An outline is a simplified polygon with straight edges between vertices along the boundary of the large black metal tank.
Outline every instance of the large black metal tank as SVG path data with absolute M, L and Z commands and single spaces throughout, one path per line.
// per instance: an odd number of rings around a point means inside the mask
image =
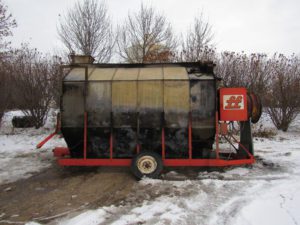
M 201 157 L 205 149 L 211 149 L 214 140 L 215 130 L 216 90 L 216 79 L 213 73 L 213 63 L 170 63 L 166 64 L 73 64 L 68 74 L 63 79 L 61 110 L 61 125 L 63 134 L 71 153 L 71 157 L 83 157 L 84 112 L 87 112 L 88 123 L 87 158 L 109 158 L 110 137 L 113 136 L 113 158 L 131 158 L 136 152 L 137 144 L 141 150 L 151 150 L 161 153 L 162 128 L 164 127 L 165 135 L 166 158 L 188 158 L 188 132 L 189 120 L 192 125 L 193 155 Z

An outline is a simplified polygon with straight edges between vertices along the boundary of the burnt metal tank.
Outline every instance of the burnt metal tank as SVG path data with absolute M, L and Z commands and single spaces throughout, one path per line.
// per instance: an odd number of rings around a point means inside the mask
M 166 153 L 166 158 L 188 158 L 188 132 L 189 122 L 192 126 L 192 133 L 193 157 L 203 158 L 206 149 L 211 149 L 214 139 L 215 131 L 216 89 L 217 78 L 213 74 L 213 63 L 173 63 L 151 64 L 96 64 L 80 62 L 68 66 L 69 71 L 63 78 L 61 109 L 61 130 L 73 158 L 81 158 L 83 154 L 84 112 L 87 112 L 87 138 L 87 158 L 110 158 L 110 137 L 113 141 L 113 158 L 130 158 L 136 154 L 137 145 L 141 151 L 148 150 L 161 152 L 161 143 L 162 130 L 164 126 Z

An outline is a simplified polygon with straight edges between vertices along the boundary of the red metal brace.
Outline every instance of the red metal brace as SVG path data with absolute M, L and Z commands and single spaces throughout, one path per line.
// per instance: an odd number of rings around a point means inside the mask
M 58 133 L 60 129 L 60 119 L 58 114 L 57 119 L 57 121 L 55 131 L 51 134 L 48 136 L 43 140 L 41 142 L 37 144 L 36 148 L 39 149 L 51 139 L 57 134 L 58 134 Z

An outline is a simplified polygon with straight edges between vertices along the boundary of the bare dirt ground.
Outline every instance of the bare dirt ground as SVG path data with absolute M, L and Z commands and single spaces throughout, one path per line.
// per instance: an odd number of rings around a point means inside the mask
M 22 224 L 28 221 L 36 221 L 42 223 L 48 223 L 53 220 L 71 213 L 78 213 L 87 209 L 91 209 L 106 205 L 118 204 L 131 192 L 136 180 L 131 174 L 128 168 L 61 168 L 54 163 L 51 167 L 42 171 L 27 179 L 19 180 L 18 181 L 0 186 L 0 224 Z
M 182 220 L 186 224 L 210 224 L 211 212 L 217 211 L 224 202 L 237 198 L 239 202 L 230 204 L 233 212 L 237 212 L 236 208 L 240 207 L 240 201 L 247 202 L 243 197 L 237 197 L 239 195 L 244 196 L 240 192 L 255 186 L 257 182 L 262 186 L 268 181 L 286 178 L 280 173 L 286 173 L 284 166 L 280 167 L 276 164 L 257 157 L 257 163 L 253 166 L 236 169 L 246 172 L 246 176 L 235 174 L 226 173 L 227 168 L 165 168 L 160 180 L 145 180 L 138 182 L 133 176 L 129 168 L 106 167 L 90 168 L 81 167 L 73 168 L 62 168 L 53 160 L 49 167 L 26 179 L 21 179 L 11 183 L 0 185 L 0 224 L 24 224 L 29 221 L 35 221 L 42 224 L 56 225 L 62 222 L 67 218 L 72 218 L 89 209 L 98 209 L 104 206 L 108 207 L 104 220 L 102 224 L 110 224 L 120 220 L 129 224 L 152 224 L 160 222 L 167 224 L 178 224 L 167 218 L 163 214 L 172 210 L 176 206 L 184 212 L 188 212 L 192 215 Z M 155 211 L 155 216 L 148 221 L 137 216 L 133 222 L 125 222 L 136 213 L 136 208 Z M 155 210 L 157 206 L 165 206 L 166 201 L 170 203 L 168 208 Z M 291 157 L 289 151 L 284 157 Z M 194 202 L 196 198 L 200 202 Z M 111 208 L 112 204 L 117 208 Z
M 71 215 L 75 216 L 86 210 L 98 208 L 102 206 L 119 205 L 133 205 L 137 206 L 145 200 L 153 199 L 170 193 L 174 187 L 168 186 L 158 189 L 157 187 L 153 189 L 153 185 L 142 185 L 142 190 L 137 181 L 131 173 L 129 168 L 106 167 L 100 168 L 86 168 L 82 167 L 74 168 L 63 168 L 54 163 L 48 168 L 35 174 L 27 179 L 22 179 L 12 183 L 0 185 L 0 224 L 23 224 L 29 221 L 35 221 L 44 224 L 56 224 L 57 219 Z M 181 168 L 182 174 L 171 178 L 171 180 L 184 180 L 188 177 L 192 179 L 197 177 L 198 169 Z M 169 180 L 169 177 L 162 176 L 162 180 Z M 173 169 L 169 168 L 164 171 L 165 173 Z
M 170 202 L 170 207 L 174 209 L 174 205 L 192 214 L 183 220 L 184 224 L 210 224 L 211 212 L 216 212 L 224 202 L 237 198 L 231 205 L 230 213 L 236 212 L 240 205 L 248 200 L 243 198 L 245 189 L 255 186 L 262 175 L 266 175 L 261 179 L 281 179 L 277 176 L 283 168 L 276 169 L 276 165 L 257 158 L 257 162 L 252 169 L 239 168 L 243 171 L 247 171 L 247 176 L 232 175 L 221 172 L 226 168 L 221 169 L 211 168 L 165 168 L 161 180 L 145 180 L 138 183 L 128 168 L 111 168 L 107 167 L 97 168 L 61 168 L 54 161 L 49 168 L 35 174 L 29 178 L 0 186 L 0 224 L 24 224 L 29 221 L 35 221 L 42 224 L 55 225 L 61 222 L 61 219 L 74 217 L 89 209 L 95 209 L 105 206 L 116 205 L 115 209 L 107 209 L 103 224 L 109 224 L 120 220 L 124 222 L 128 216 L 131 218 L 135 208 L 143 207 L 153 211 L 156 206 L 151 204 L 156 201 L 160 205 L 164 206 L 164 202 Z M 151 220 L 147 221 L 138 217 L 130 224 L 151 224 L 161 222 L 167 224 L 175 224 L 169 219 L 165 219 L 162 214 L 172 209 L 159 209 Z M 230 222 L 222 222 L 218 224 L 230 224 Z M 266 185 L 264 181 L 261 185 Z

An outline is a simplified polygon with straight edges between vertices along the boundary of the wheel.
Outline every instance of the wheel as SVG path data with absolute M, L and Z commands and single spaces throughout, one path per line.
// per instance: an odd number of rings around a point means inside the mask
M 139 179 L 140 179 L 145 176 L 145 177 L 154 178 L 158 178 L 163 168 L 163 163 L 160 155 L 154 152 L 150 151 L 144 151 L 139 153 L 133 158 L 131 166 L 131 169 L 134 175 Z

